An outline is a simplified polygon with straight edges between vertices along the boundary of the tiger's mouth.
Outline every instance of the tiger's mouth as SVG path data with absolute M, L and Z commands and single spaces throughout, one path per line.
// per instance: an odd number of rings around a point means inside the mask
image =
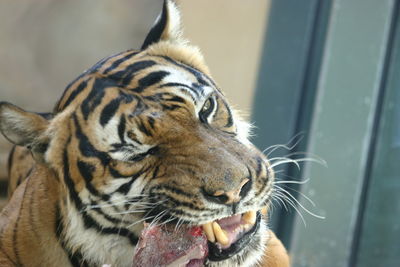
M 191 226 L 188 224 L 177 228 L 175 223 L 169 223 L 159 226 L 149 223 L 142 231 L 140 239 L 135 249 L 134 266 L 158 266 L 159 262 L 167 266 L 185 266 L 196 267 L 203 266 L 208 262 L 214 262 L 226 260 L 234 256 L 244 249 L 253 240 L 255 235 L 260 228 L 262 211 L 250 211 L 246 212 L 208 222 L 200 226 Z
M 219 261 L 227 259 L 233 256 L 242 250 L 251 240 L 260 227 L 261 215 L 259 211 L 249 211 L 243 214 L 239 214 L 224 218 L 202 225 L 203 231 L 207 237 L 209 250 L 208 259 L 212 261 Z

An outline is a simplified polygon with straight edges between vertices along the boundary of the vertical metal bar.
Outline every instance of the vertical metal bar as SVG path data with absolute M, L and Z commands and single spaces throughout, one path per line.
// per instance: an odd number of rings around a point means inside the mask
M 317 208 L 312 207 L 304 197 L 300 197 L 300 204 L 327 217 L 324 221 L 305 214 L 306 228 L 299 216 L 296 217 L 291 245 L 293 258 L 293 266 L 347 266 L 349 261 L 359 202 L 366 164 L 382 72 L 388 38 L 394 0 L 336 0 L 333 5 L 317 94 L 316 107 L 314 111 L 308 151 L 325 159 L 328 163 L 328 168 L 310 163 L 306 165 L 304 176 L 312 179 L 302 187 L 302 192 L 312 197 L 317 204 Z
M 361 238 L 367 204 L 367 199 L 372 177 L 372 170 L 374 166 L 374 161 L 376 161 L 376 154 L 379 126 L 382 119 L 382 115 L 383 105 L 389 81 L 389 72 L 395 63 L 393 58 L 394 50 L 397 49 L 396 45 L 400 44 L 400 23 L 399 14 L 400 2 L 396 1 L 393 8 L 391 17 L 392 19 L 389 32 L 385 58 L 380 85 L 380 90 L 377 99 L 377 104 L 374 119 L 373 126 L 365 171 L 359 203 L 358 211 L 352 245 L 350 258 L 348 266 L 353 267 L 357 265 Z

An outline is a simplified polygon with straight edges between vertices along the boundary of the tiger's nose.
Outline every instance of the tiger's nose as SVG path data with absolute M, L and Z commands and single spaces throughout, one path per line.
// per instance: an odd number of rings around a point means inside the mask
M 240 183 L 238 187 L 233 190 L 227 191 L 221 190 L 217 190 L 211 193 L 204 191 L 203 193 L 207 200 L 219 204 L 230 204 L 239 202 L 241 198 L 245 196 L 248 192 L 250 189 L 251 185 L 250 180 L 246 178 Z

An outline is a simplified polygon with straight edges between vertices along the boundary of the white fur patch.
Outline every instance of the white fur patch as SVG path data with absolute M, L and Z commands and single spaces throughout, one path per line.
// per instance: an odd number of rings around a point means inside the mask
M 73 244 L 73 247 L 79 248 L 85 257 L 84 259 L 96 266 L 100 266 L 103 264 L 112 263 L 112 266 L 131 267 L 134 249 L 126 238 L 122 238 L 118 235 L 102 235 L 93 229 L 85 229 L 82 218 L 79 213 L 70 202 L 68 205 L 68 213 L 66 217 L 65 228 L 65 238 L 68 244 Z

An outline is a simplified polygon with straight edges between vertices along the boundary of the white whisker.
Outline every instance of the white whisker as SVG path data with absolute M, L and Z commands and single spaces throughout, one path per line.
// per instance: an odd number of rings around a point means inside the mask
M 301 219 L 304 225 L 305 226 L 306 226 L 306 222 L 302 214 L 298 208 L 297 208 L 295 203 L 292 200 L 282 193 L 275 192 L 277 197 L 278 195 L 280 199 L 281 198 L 291 205 L 293 209 L 297 212 Z
M 281 191 L 280 192 L 284 191 L 282 192 L 286 193 L 286 196 L 291 199 L 300 207 L 306 212 L 311 215 L 317 218 L 321 219 L 325 219 L 325 217 L 320 215 L 318 215 L 312 212 L 302 205 L 290 192 L 280 187 L 277 188 Z M 311 203 L 315 203 L 313 202 L 311 201 Z
M 298 169 L 300 170 L 300 168 L 299 161 L 297 160 L 292 159 L 283 157 L 275 157 L 277 158 L 270 159 L 270 161 L 279 159 L 279 161 L 275 162 L 274 162 L 267 168 L 272 169 L 280 165 L 287 163 L 291 163 L 295 164 Z
M 274 194 L 273 196 L 273 200 L 277 199 L 275 200 L 279 201 L 277 202 L 280 206 L 281 208 L 284 207 L 286 211 L 290 211 L 289 210 L 286 204 L 279 196 L 280 195 Z
M 288 190 L 291 190 L 299 194 L 305 199 L 314 207 L 316 207 L 316 205 L 313 200 L 303 193 L 302 192 L 295 189 L 294 188 L 286 187 Z M 280 190 L 278 189 L 282 189 L 283 188 L 276 186 L 278 185 L 274 185 L 274 188 Z
M 303 138 L 305 136 L 301 136 L 294 144 L 290 146 L 291 143 L 299 136 L 305 134 L 301 132 L 294 136 L 285 144 L 281 144 L 273 145 L 269 147 L 262 151 L 264 153 L 271 149 L 266 155 L 268 156 L 272 153 L 278 149 L 282 148 L 287 150 L 289 151 L 291 150 L 298 145 Z
M 286 180 L 278 180 L 273 182 L 274 186 L 276 184 L 305 184 L 310 180 L 308 177 L 307 179 L 302 181 Z

